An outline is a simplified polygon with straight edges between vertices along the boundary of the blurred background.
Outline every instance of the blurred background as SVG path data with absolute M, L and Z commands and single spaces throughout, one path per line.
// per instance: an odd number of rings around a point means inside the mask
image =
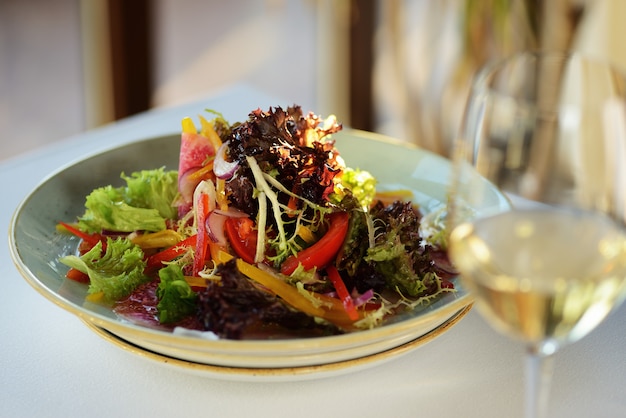
M 458 123 L 472 75 L 484 63 L 524 48 L 573 49 L 609 58 L 626 67 L 625 0 L 229 0 L 0 0 L 0 160 L 11 158 L 29 150 L 155 107 L 169 106 L 198 99 L 234 85 L 244 84 L 286 100 L 281 106 L 298 104 L 321 115 L 336 114 L 344 125 L 389 134 L 447 156 Z

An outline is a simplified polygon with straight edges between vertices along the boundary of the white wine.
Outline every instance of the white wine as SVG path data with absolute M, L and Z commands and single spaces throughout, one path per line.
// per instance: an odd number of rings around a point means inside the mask
M 626 285 L 626 235 L 609 219 L 597 214 L 550 209 L 532 209 L 511 211 L 458 226 L 451 235 L 450 254 L 465 283 L 476 298 L 477 306 L 495 328 L 516 338 L 533 343 L 549 342 L 555 347 L 578 340 L 598 325 L 624 297 Z

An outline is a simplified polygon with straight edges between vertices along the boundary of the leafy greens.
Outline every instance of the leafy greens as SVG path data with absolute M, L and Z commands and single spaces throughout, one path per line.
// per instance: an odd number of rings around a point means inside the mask
M 121 175 L 128 185 L 124 187 L 114 187 L 110 185 L 96 189 L 87 196 L 85 206 L 87 211 L 79 219 L 78 225 L 81 230 L 89 233 L 100 232 L 104 230 L 123 232 L 132 232 L 137 230 L 150 231 L 158 231 L 166 229 L 166 219 L 175 219 L 176 213 L 172 203 L 177 193 L 177 171 L 167 171 L 161 168 L 133 173 L 129 176 Z
M 103 250 L 103 242 L 99 242 L 90 250 L 81 256 L 69 255 L 60 259 L 61 262 L 88 275 L 90 280 L 88 294 L 102 292 L 106 301 L 115 301 L 127 296 L 139 285 L 150 280 L 149 276 L 143 275 L 146 264 L 144 260 L 144 254 L 141 249 L 126 238 L 106 239 L 106 249 Z

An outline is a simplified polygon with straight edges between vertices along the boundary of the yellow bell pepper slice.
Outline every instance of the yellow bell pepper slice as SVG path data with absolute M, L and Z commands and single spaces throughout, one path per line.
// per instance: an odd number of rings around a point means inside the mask
M 197 130 L 193 121 L 190 117 L 184 117 L 181 122 L 182 128 L 182 132 L 185 133 L 192 134 L 197 133 Z
M 201 126 L 201 135 L 208 139 L 213 146 L 216 151 L 223 144 L 219 136 L 215 130 L 213 123 L 209 121 L 201 115 L 199 115 Z
M 246 276 L 260 284 L 281 298 L 287 303 L 293 307 L 309 315 L 325 319 L 332 323 L 345 329 L 351 328 L 355 321 L 349 317 L 341 301 L 337 299 L 316 293 L 310 292 L 312 296 L 321 300 L 323 305 L 317 306 L 311 301 L 303 296 L 295 287 L 290 285 L 275 277 L 271 274 L 261 269 L 238 258 L 236 261 L 239 271 Z M 224 252 L 219 252 L 219 262 L 225 262 L 233 258 L 233 256 Z M 362 319 L 364 315 L 360 310 L 357 320 Z
M 173 230 L 168 229 L 164 230 L 151 233 L 147 233 L 135 236 L 131 238 L 131 242 L 143 249 L 150 249 L 171 247 L 179 243 L 184 238 L 179 233 Z

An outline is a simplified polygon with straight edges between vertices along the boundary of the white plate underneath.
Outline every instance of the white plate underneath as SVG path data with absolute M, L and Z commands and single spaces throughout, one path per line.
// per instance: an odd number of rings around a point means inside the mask
M 472 308 L 471 303 L 460 310 L 445 322 L 429 332 L 399 346 L 377 353 L 353 359 L 318 365 L 297 367 L 266 368 L 244 367 L 233 367 L 200 363 L 172 357 L 148 350 L 125 340 L 108 331 L 89 322 L 84 321 L 89 328 L 102 338 L 126 351 L 157 364 L 209 378 L 237 381 L 268 382 L 311 380 L 331 377 L 380 365 L 396 358 L 426 344 L 445 332 L 460 321 Z

